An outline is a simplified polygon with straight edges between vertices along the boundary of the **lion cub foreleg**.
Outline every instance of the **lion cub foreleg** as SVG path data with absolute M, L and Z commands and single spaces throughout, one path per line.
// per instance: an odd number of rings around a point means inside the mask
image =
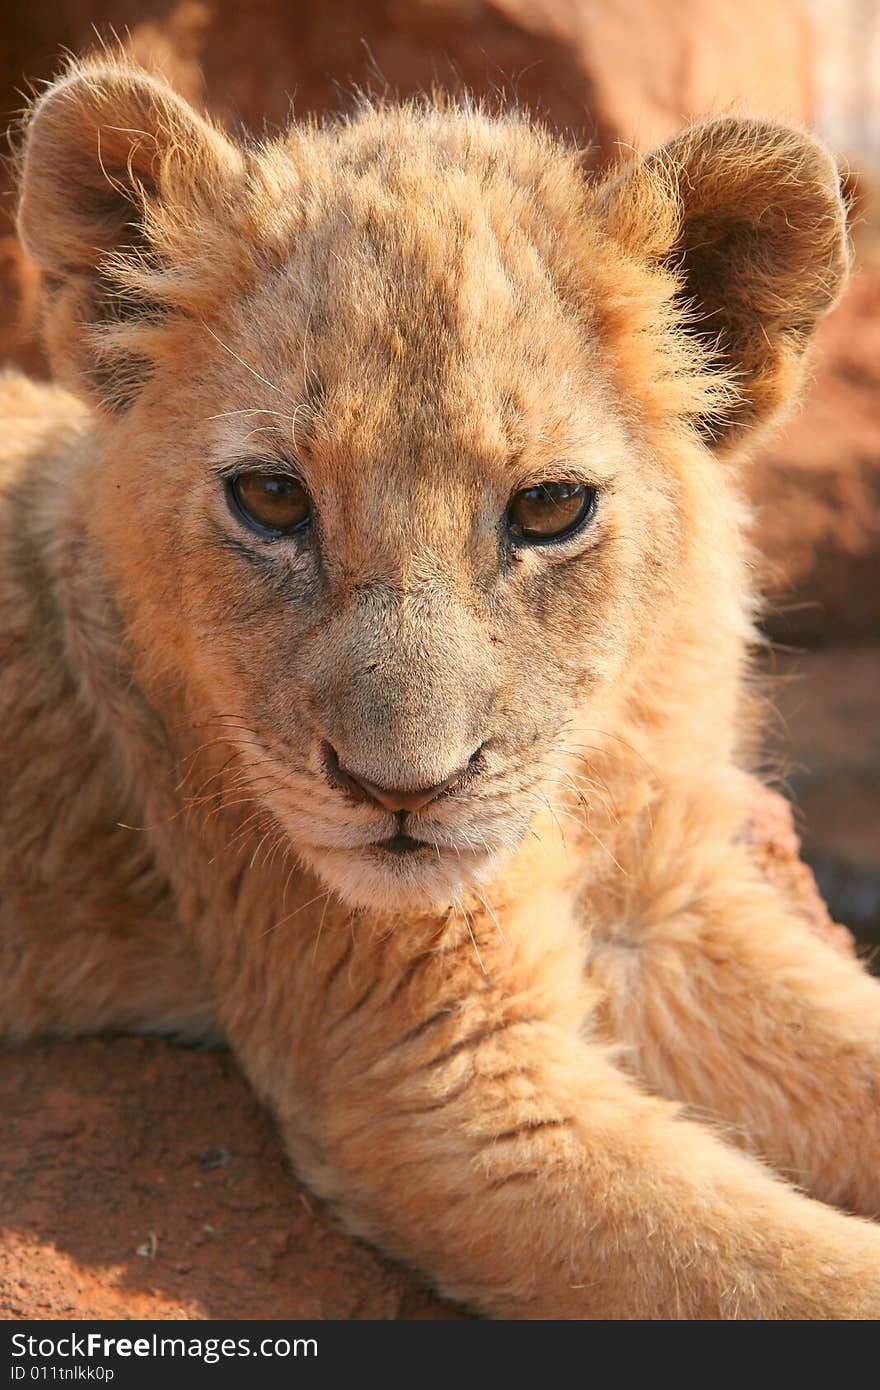
M 22 905 L 14 895 L 0 901 L 0 1042 L 8 1046 L 43 1037 L 69 1037 L 113 1030 L 166 1034 L 182 1041 L 215 1042 L 223 1037 L 215 1018 L 211 993 L 198 961 L 173 919 L 135 916 L 127 904 L 117 914 L 91 914 L 73 905 L 65 912 L 62 904 Z
M 776 1180 L 759 1162 L 722 1143 L 708 1129 L 678 1117 L 672 1104 L 643 1094 L 611 1064 L 603 1049 L 582 1042 L 576 1022 L 576 962 L 543 943 L 493 938 L 491 923 L 470 922 L 481 960 L 463 926 L 451 927 L 431 945 L 401 927 L 383 941 L 362 921 L 335 921 L 332 908 L 323 922 L 293 939 L 253 929 L 220 988 L 228 1031 L 250 1078 L 279 1114 L 297 1168 L 316 1191 L 336 1205 L 351 1229 L 427 1272 L 443 1291 L 497 1317 L 880 1317 L 880 1230 L 815 1203 Z M 264 989 L 261 1009 L 247 1007 L 247 974 Z
M 632 1066 L 655 1090 L 698 1107 L 734 1127 L 731 1137 L 758 1152 L 784 1175 L 823 1199 L 875 1217 L 880 1211 L 880 987 L 857 962 L 814 934 L 779 890 L 757 876 L 742 847 L 732 845 L 702 877 L 698 890 L 676 910 L 669 911 L 669 895 L 654 898 L 667 907 L 622 939 L 612 939 L 594 957 L 590 973 L 607 998 L 609 1032 L 629 1045 Z

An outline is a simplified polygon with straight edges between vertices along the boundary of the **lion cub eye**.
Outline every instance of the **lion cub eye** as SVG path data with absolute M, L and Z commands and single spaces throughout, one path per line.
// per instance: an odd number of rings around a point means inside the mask
M 240 473 L 227 481 L 227 493 L 233 510 L 252 530 L 265 537 L 278 538 L 290 535 L 305 528 L 312 519 L 312 507 L 310 499 L 303 485 L 288 474 L 253 471 Z
M 507 512 L 507 525 L 514 539 L 521 543 L 539 544 L 562 539 L 572 534 L 592 518 L 595 510 L 597 494 L 596 488 L 572 482 L 547 482 L 518 491 L 511 499 Z

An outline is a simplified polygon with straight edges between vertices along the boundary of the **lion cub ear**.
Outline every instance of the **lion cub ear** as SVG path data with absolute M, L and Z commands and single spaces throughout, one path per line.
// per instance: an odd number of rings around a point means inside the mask
M 174 224 L 198 223 L 200 214 L 219 204 L 243 168 L 242 153 L 162 81 L 117 60 L 79 63 L 42 95 L 30 112 L 23 139 L 18 229 L 25 248 L 44 274 L 44 327 L 52 364 L 63 379 L 113 408 L 122 408 L 135 393 L 145 363 L 111 350 L 109 330 L 158 312 L 136 275 L 163 268 L 156 229 L 173 238 Z
M 635 258 L 667 266 L 677 276 L 686 331 L 702 344 L 708 369 L 722 371 L 735 385 L 737 398 L 722 420 L 699 421 L 704 437 L 720 452 L 736 448 L 750 430 L 770 423 L 794 398 L 801 379 L 806 349 L 818 320 L 834 304 L 844 284 L 849 262 L 845 212 L 837 170 L 828 152 L 812 137 L 793 129 L 759 121 L 724 117 L 696 124 L 669 143 L 623 169 L 598 191 L 600 214 L 605 231 Z

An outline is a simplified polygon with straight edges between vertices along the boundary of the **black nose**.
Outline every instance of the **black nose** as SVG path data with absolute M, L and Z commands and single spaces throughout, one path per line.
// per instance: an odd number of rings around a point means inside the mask
M 329 780 L 359 801 L 370 802 L 391 813 L 416 812 L 422 810 L 453 785 L 463 779 L 466 774 L 473 772 L 481 751 L 477 750 L 470 758 L 468 764 L 457 770 L 444 780 L 433 785 L 415 790 L 393 789 L 380 787 L 341 765 L 335 750 L 328 743 L 325 747 L 325 761 Z

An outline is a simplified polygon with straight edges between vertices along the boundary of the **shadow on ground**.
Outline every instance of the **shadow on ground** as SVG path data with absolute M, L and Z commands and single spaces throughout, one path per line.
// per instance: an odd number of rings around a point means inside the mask
M 311 1318 L 334 1319 L 456 1317 L 409 1275 L 350 1238 L 290 1174 L 280 1139 L 227 1052 L 181 1049 L 157 1039 L 117 1038 L 31 1046 L 0 1056 L 0 1108 L 4 1118 L 0 1199 L 0 1317 L 51 1319 Z

